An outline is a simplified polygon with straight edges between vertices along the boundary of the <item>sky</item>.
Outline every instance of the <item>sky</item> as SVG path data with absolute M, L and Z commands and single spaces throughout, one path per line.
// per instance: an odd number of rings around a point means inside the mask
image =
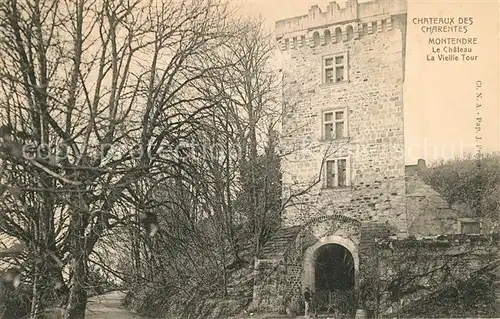
M 429 163 L 476 153 L 479 149 L 485 152 L 500 151 L 499 72 L 499 38 L 500 0 L 434 0 L 408 0 L 408 28 L 405 89 L 404 96 L 406 164 L 415 164 L 420 157 Z M 429 40 L 430 35 L 422 32 L 419 25 L 412 23 L 414 17 L 453 17 L 457 20 L 461 17 L 472 17 L 473 23 L 469 28 L 467 34 L 459 33 L 440 34 L 440 36 L 459 37 L 478 37 L 478 44 L 473 46 L 471 55 L 478 55 L 478 61 L 458 61 L 454 62 L 428 61 L 427 56 L 432 50 Z M 288 1 L 282 0 L 229 0 L 246 15 L 263 17 L 270 30 L 273 29 L 275 21 L 306 14 L 312 5 L 318 5 L 325 11 L 329 1 L 299 0 Z M 476 101 L 476 93 L 482 93 L 481 97 Z M 476 110 L 476 102 L 482 105 Z M 367 2 L 372 0 L 359 0 L 359 2 Z M 345 1 L 336 1 L 341 4 Z M 477 126 L 481 131 L 476 131 Z

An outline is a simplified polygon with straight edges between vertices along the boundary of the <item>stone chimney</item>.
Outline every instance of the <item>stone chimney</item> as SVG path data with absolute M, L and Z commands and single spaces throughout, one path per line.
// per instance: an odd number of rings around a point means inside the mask
M 419 159 L 417 163 L 419 170 L 421 171 L 426 169 L 426 163 L 424 159 Z

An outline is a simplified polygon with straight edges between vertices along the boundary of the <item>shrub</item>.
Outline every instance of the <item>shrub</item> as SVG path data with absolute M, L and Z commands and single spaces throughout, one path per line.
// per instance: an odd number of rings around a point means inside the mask
M 414 302 L 404 309 L 403 312 L 405 317 L 437 318 L 450 317 L 488 317 L 495 316 L 495 311 L 494 307 L 495 301 L 495 277 L 491 274 L 487 273 L 477 277 L 458 281 L 455 285 L 449 286 L 421 300 Z
M 98 268 L 94 267 L 89 269 L 87 284 L 87 288 L 89 296 L 100 295 L 113 290 L 116 289 L 116 285 L 110 280 L 107 275 Z
M 31 304 L 30 298 L 31 296 L 31 286 L 22 285 L 17 288 L 12 287 L 7 285 L 3 286 L 0 282 L 0 319 L 15 319 L 24 318 L 28 316 L 30 312 Z

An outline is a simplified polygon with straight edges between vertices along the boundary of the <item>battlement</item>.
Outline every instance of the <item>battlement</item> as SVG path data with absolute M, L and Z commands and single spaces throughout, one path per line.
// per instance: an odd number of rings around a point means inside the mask
M 361 22 L 367 22 L 376 21 L 376 17 L 384 17 L 388 18 L 392 15 L 403 14 L 407 12 L 407 7 L 406 0 L 374 0 L 359 4 L 357 0 L 347 0 L 345 7 L 341 8 L 339 4 L 334 1 L 329 4 L 325 13 L 316 5 L 312 6 L 307 15 L 299 16 L 282 20 L 276 22 L 275 27 L 276 36 L 278 39 L 282 37 L 286 34 L 292 33 L 303 34 L 312 29 L 320 28 L 325 26 L 339 24 L 361 20 Z

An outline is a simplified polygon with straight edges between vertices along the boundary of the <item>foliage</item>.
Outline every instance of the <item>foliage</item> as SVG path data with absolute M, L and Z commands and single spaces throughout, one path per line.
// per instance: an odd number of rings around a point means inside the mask
M 453 286 L 447 286 L 424 298 L 413 303 L 409 306 L 404 308 L 402 312 L 402 316 L 410 318 L 436 318 L 471 317 L 495 317 L 497 314 L 494 309 L 496 284 L 495 282 L 496 278 L 491 273 L 487 273 L 476 277 L 470 278 L 460 278 Z
M 150 196 L 143 184 L 157 185 L 161 179 L 169 186 L 183 178 L 184 166 L 164 149 L 176 148 L 197 132 L 223 97 L 217 92 L 207 92 L 207 83 L 233 63 L 219 55 L 220 49 L 238 32 L 238 28 L 228 25 L 228 8 L 223 2 L 198 0 L 124 1 L 116 0 L 94 1 L 24 1 L 8 0 L 0 2 L 0 192 L 1 200 L 0 231 L 25 243 L 30 254 L 43 262 L 35 262 L 25 281 L 33 285 L 32 316 L 40 315 L 45 305 L 42 300 L 51 282 L 61 286 L 67 318 L 84 318 L 90 261 L 96 247 L 116 228 L 146 226 L 135 213 L 151 210 L 141 198 Z
M 248 216 L 250 216 L 248 226 L 252 232 L 256 234 L 254 239 L 259 249 L 267 242 L 280 225 L 280 220 L 279 215 L 281 211 L 281 193 L 282 189 L 281 184 L 280 158 L 277 153 L 276 146 L 276 136 L 272 134 L 263 154 L 251 161 L 247 161 L 240 169 L 242 177 L 242 189 L 238 196 L 238 208 Z
M 451 204 L 464 204 L 470 212 L 471 217 L 496 217 L 500 216 L 500 154 L 486 154 L 480 157 L 469 157 L 439 162 L 425 170 L 421 171 L 421 175 L 425 182 L 431 186 L 438 192 Z
M 215 106 L 199 124 L 198 129 L 192 133 L 184 149 L 171 159 L 178 165 L 170 169 L 164 168 L 163 174 L 172 176 L 179 171 L 175 178 L 166 179 L 159 176 L 151 176 L 136 193 L 149 194 L 137 199 L 138 206 L 155 214 L 160 227 L 155 238 L 146 237 L 138 228 L 130 227 L 131 238 L 135 243 L 132 248 L 132 271 L 138 285 L 131 286 L 132 294 L 141 295 L 140 309 L 145 309 L 147 315 L 159 309 L 168 311 L 171 316 L 202 317 L 222 312 L 226 315 L 232 315 L 246 307 L 252 296 L 254 258 L 279 225 L 281 208 L 281 184 L 280 161 L 277 148 L 276 115 L 274 73 L 270 71 L 271 43 L 264 33 L 261 22 L 243 20 L 234 23 L 234 27 L 242 31 L 221 47 L 217 61 L 227 67 L 222 70 L 210 70 L 213 75 L 200 88 L 208 99 L 214 99 Z M 146 281 L 152 284 L 145 289 L 138 286 Z M 156 294 L 162 298 L 142 298 L 150 294 Z M 164 286 L 172 287 L 165 291 Z
M 461 241 L 457 239 L 441 242 L 425 242 L 414 239 L 408 239 L 398 244 L 390 241 L 381 241 L 369 256 L 364 256 L 363 265 L 365 265 L 361 271 L 360 288 L 362 292 L 360 301 L 364 308 L 385 315 L 414 317 L 418 316 L 427 317 L 453 317 L 476 316 L 480 314 L 491 314 L 494 310 L 495 292 L 497 288 L 495 284 L 495 270 L 498 265 L 498 259 L 494 249 L 498 242 L 486 239 L 473 243 L 470 239 Z
M 89 270 L 87 282 L 87 288 L 89 296 L 101 295 L 107 292 L 112 291 L 117 288 L 115 282 L 114 284 L 107 274 L 97 267 L 93 266 L 94 267 L 89 267 Z
M 348 317 L 353 317 L 357 309 L 357 303 L 356 294 L 353 289 L 338 289 L 333 291 L 325 291 L 326 295 L 322 296 L 322 298 L 318 295 L 316 295 L 315 307 L 317 311 L 325 311 L 329 313 L 335 312 L 339 315 L 344 315 Z M 318 299 L 319 296 L 322 299 Z
M 303 301 L 301 299 L 297 298 L 292 298 L 292 299 L 288 304 L 286 311 L 288 315 L 297 316 L 298 316 L 304 313 L 305 305 Z
M 14 287 L 6 286 L 2 287 L 2 285 L 0 282 L 0 319 L 14 319 L 23 318 L 29 315 L 30 311 L 31 303 L 31 287 L 28 285 L 22 285 L 16 289 L 12 288 Z
M 205 318 L 213 316 L 226 317 L 230 317 L 241 313 L 248 305 L 251 300 L 253 282 L 252 278 L 253 272 L 253 267 L 247 267 L 232 271 L 229 275 L 228 281 L 231 286 L 231 290 L 227 296 L 224 296 L 223 284 L 220 272 L 210 272 L 219 280 L 214 280 L 212 286 L 208 286 L 197 282 L 186 277 L 188 281 L 185 286 L 180 286 L 179 281 L 165 282 L 152 282 L 134 287 L 127 295 L 125 299 L 126 305 L 131 309 L 142 315 L 150 317 L 156 317 L 160 316 L 190 318 Z

